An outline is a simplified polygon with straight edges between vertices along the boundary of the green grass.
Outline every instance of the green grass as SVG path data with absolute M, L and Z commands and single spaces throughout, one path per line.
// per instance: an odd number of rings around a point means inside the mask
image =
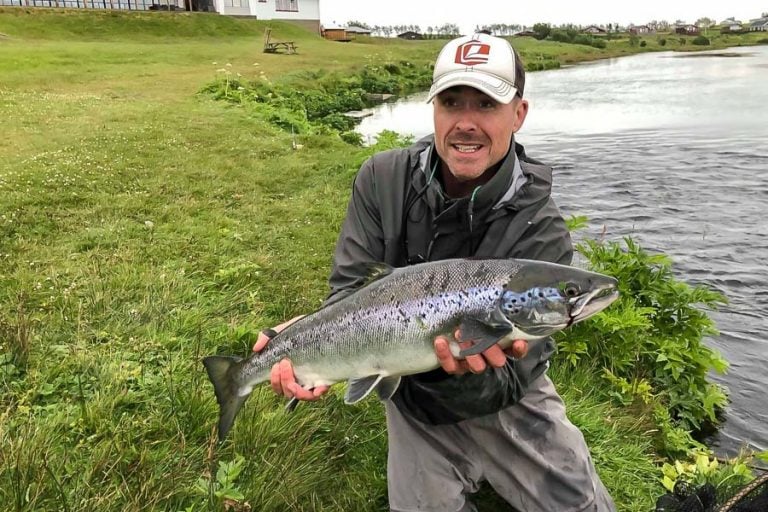
M 246 458 L 235 484 L 255 510 L 385 510 L 386 503 L 384 422 L 379 403 L 343 407 L 337 390 L 320 404 L 302 406 L 296 415 L 283 414 L 280 403 L 266 388 L 257 389 L 239 418 L 230 440 L 218 450 L 211 442 L 217 409 L 199 358 L 212 353 L 246 354 L 260 329 L 319 306 L 326 292 L 326 274 L 354 173 L 370 150 L 352 147 L 331 136 L 303 137 L 301 150 L 292 150 L 290 135 L 249 116 L 248 112 L 196 94 L 224 66 L 249 78 L 278 79 L 301 69 L 353 70 L 370 61 L 407 59 L 421 64 L 432 60 L 442 43 L 373 40 L 343 44 L 330 42 L 290 25 L 199 14 L 118 13 L 0 8 L 0 87 L 0 305 L 0 502 L 5 510 L 217 510 L 216 500 L 195 491 L 197 480 L 216 482 L 216 462 Z M 623 510 L 648 510 L 661 488 L 643 423 L 625 410 L 612 408 L 590 382 L 591 373 L 554 372 L 574 422 L 583 429 L 602 476 Z M 556 55 L 564 62 L 607 56 L 613 53 L 523 39 L 517 43 L 525 56 Z M 297 40 L 299 55 L 261 54 L 263 30 L 269 24 L 276 38 Z M 482 503 L 495 503 L 492 493 L 484 492 Z

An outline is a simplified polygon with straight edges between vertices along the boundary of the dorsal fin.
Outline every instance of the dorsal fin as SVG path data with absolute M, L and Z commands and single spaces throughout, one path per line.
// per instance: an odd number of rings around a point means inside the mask
M 365 277 L 362 285 L 365 286 L 371 283 L 387 276 L 394 271 L 394 267 L 382 262 L 368 262 L 363 264 L 365 268 Z

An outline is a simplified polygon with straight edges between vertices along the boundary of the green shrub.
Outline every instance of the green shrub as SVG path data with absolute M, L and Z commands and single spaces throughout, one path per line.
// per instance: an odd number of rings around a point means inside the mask
M 590 46 L 592 45 L 592 37 L 589 36 L 585 34 L 579 34 L 573 38 L 573 43 L 578 44 L 580 44 Z
M 569 36 L 569 34 L 562 30 L 554 30 L 550 33 L 549 38 L 554 41 L 569 43 L 573 41 L 573 38 Z
M 639 46 L 641 47 L 645 47 L 647 46 L 647 42 L 644 40 L 641 41 Z
M 658 44 L 661 46 L 665 46 L 667 42 L 668 41 L 664 38 L 660 38 L 659 40 L 658 38 Z
M 593 38 L 590 44 L 593 47 L 600 49 L 605 49 L 607 45 L 605 40 L 596 38 Z
M 352 145 L 358 146 L 362 146 L 364 141 L 363 142 L 363 137 L 360 133 L 353 131 L 346 131 L 339 134 L 340 138 L 345 142 Z
M 201 91 L 216 99 L 245 106 L 267 121 L 286 130 L 304 134 L 335 132 L 345 134 L 342 139 L 358 146 L 360 141 L 348 134 L 358 121 L 344 114 L 350 111 L 363 109 L 373 104 L 367 97 L 366 93 L 402 94 L 428 88 L 431 82 L 432 66 L 417 66 L 403 61 L 398 63 L 385 63 L 378 65 L 366 65 L 358 75 L 346 75 L 321 71 L 296 73 L 287 77 L 279 83 L 273 83 L 265 79 L 246 81 L 238 74 L 234 74 L 228 69 L 221 70 L 217 79 L 205 86 Z
M 674 278 L 670 261 L 665 255 L 651 255 L 642 250 L 632 239 L 626 238 L 623 244 L 588 241 L 578 247 L 595 270 L 617 277 L 621 298 L 605 312 L 586 324 L 580 324 L 558 337 L 559 358 L 573 365 L 584 363 L 605 368 L 605 377 L 616 390 L 615 395 L 625 403 L 637 398 L 662 404 L 669 412 L 669 424 L 661 435 L 671 435 L 670 428 L 683 429 L 676 438 L 686 442 L 685 431 L 695 431 L 717 423 L 716 412 L 726 404 L 726 396 L 721 388 L 707 380 L 709 370 L 723 372 L 728 365 L 719 355 L 703 344 L 703 337 L 717 333 L 713 322 L 700 307 L 712 308 L 725 302 L 724 295 L 701 286 L 692 287 Z M 685 448 L 664 443 L 669 450 Z
M 413 137 L 409 135 L 402 135 L 394 131 L 388 130 L 383 130 L 377 134 L 375 144 L 372 145 L 370 149 L 372 153 L 398 148 L 405 147 L 413 143 Z
M 534 33 L 534 38 L 538 40 L 542 40 L 546 38 L 550 35 L 551 30 L 551 26 L 546 23 L 537 23 L 533 25 L 532 30 Z
M 526 71 L 538 71 L 552 69 L 556 69 L 560 68 L 560 62 L 556 60 L 547 58 L 536 60 L 531 60 L 527 61 L 525 65 Z
M 693 39 L 692 44 L 695 45 L 702 46 L 706 46 L 710 45 L 710 40 L 706 37 L 702 35 L 699 35 Z

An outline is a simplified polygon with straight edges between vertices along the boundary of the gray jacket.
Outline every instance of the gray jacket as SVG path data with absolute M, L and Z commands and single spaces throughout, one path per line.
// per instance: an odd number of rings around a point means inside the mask
M 437 173 L 439 163 L 431 135 L 406 148 L 378 153 L 364 163 L 355 179 L 351 198 L 335 251 L 330 281 L 331 292 L 326 305 L 351 293 L 364 282 L 369 262 L 382 262 L 397 267 L 420 262 L 459 257 L 508 258 L 527 258 L 569 264 L 572 257 L 572 245 L 565 223 L 550 195 L 552 174 L 551 168 L 527 157 L 522 146 L 515 143 L 491 180 L 475 190 L 470 197 L 451 199 L 444 195 Z M 528 356 L 520 360 L 508 359 L 505 367 L 488 370 L 482 374 L 448 375 L 441 369 L 404 378 L 393 399 L 401 411 L 423 422 L 432 424 L 451 423 L 496 412 L 519 401 L 530 382 L 543 373 L 554 350 L 554 343 L 549 339 L 530 343 Z

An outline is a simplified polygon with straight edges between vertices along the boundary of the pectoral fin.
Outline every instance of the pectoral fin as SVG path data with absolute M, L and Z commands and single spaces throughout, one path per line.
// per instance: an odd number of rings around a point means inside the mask
M 471 340 L 474 344 L 470 347 L 460 351 L 459 356 L 464 357 L 481 353 L 497 343 L 511 330 L 509 326 L 493 326 L 476 319 L 468 318 L 462 321 L 459 327 L 462 340 Z
M 383 376 L 378 374 L 356 379 L 349 379 L 348 386 L 345 396 L 345 403 L 350 404 L 356 403 L 366 397 L 382 380 Z

